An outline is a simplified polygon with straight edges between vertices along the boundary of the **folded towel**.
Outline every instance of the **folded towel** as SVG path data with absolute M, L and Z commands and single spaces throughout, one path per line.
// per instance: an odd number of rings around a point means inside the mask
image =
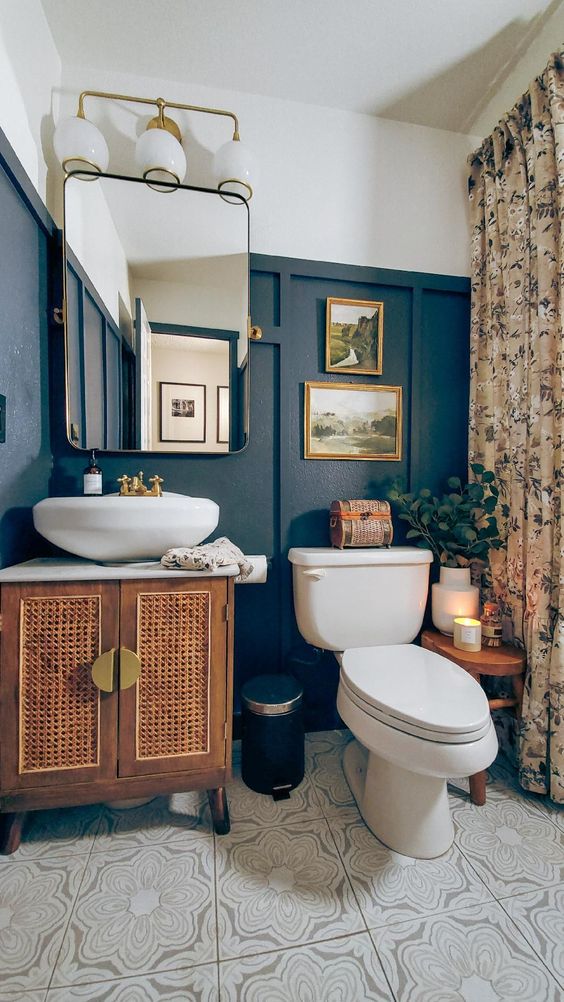
M 175 568 L 206 571 L 214 570 L 218 567 L 235 564 L 239 565 L 239 573 L 235 581 L 243 581 L 250 576 L 254 566 L 246 558 L 242 551 L 226 537 L 221 537 L 213 542 L 194 547 L 180 547 L 167 550 L 161 559 L 161 564 L 165 567 L 171 569 Z

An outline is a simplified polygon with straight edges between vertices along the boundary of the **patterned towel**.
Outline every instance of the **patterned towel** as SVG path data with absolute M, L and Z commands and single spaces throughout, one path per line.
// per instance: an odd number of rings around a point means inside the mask
M 237 564 L 239 568 L 239 573 L 235 580 L 242 581 L 249 577 L 254 567 L 246 558 L 242 551 L 226 537 L 221 537 L 213 542 L 191 548 L 183 547 L 168 549 L 161 559 L 161 564 L 168 569 L 183 569 L 203 571 L 210 571 L 222 566 Z

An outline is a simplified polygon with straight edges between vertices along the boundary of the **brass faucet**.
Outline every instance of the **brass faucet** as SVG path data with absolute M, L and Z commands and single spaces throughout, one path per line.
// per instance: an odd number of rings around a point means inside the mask
M 155 475 L 148 480 L 152 486 L 150 490 L 143 481 L 143 471 L 139 471 L 137 475 L 130 477 L 124 474 L 117 479 L 120 486 L 120 496 L 133 496 L 156 497 L 162 496 L 161 484 L 165 481 L 160 476 Z

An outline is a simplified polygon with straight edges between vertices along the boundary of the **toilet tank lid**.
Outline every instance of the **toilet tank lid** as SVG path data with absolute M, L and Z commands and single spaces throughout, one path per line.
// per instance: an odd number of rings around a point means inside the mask
M 328 547 L 294 547 L 289 550 L 288 558 L 291 563 L 304 566 L 356 566 L 379 565 L 404 565 L 427 564 L 432 563 L 433 555 L 431 551 L 426 549 L 407 546 L 392 546 L 388 548 L 355 548 L 339 549 Z

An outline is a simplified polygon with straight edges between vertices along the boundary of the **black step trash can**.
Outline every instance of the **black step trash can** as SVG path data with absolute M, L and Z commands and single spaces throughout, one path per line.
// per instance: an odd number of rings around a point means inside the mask
M 304 738 L 302 704 L 303 689 L 295 679 L 287 675 L 260 675 L 248 681 L 241 690 L 242 706 L 242 779 L 248 787 L 257 792 L 271 795 L 275 800 L 289 797 L 290 791 L 302 781 L 304 774 Z

